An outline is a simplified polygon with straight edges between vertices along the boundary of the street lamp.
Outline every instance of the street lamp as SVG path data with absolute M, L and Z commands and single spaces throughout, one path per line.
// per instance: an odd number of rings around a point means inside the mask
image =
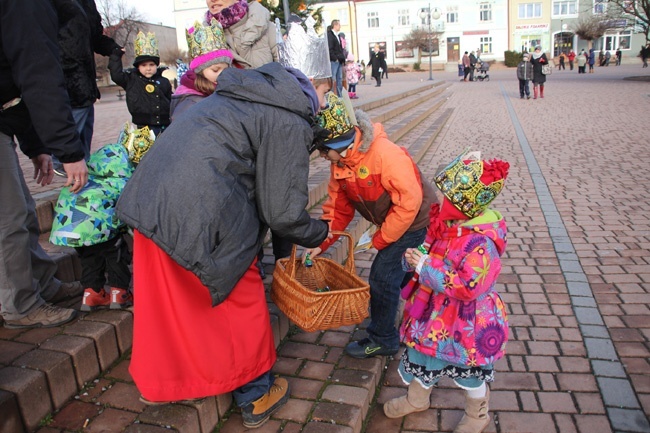
M 419 14 L 421 19 L 427 19 L 428 25 L 428 40 L 429 62 L 429 79 L 427 80 L 433 81 L 432 72 L 432 41 L 431 26 L 431 22 L 432 16 L 436 21 L 440 16 L 440 12 L 436 9 L 432 14 L 430 4 L 429 2 L 427 10 L 422 9 Z
M 394 26 L 392 25 L 390 26 L 391 30 L 391 41 L 392 45 L 391 49 L 392 57 L 392 65 L 395 65 L 395 58 L 394 53 L 395 49 L 394 36 L 394 31 L 393 33 Z

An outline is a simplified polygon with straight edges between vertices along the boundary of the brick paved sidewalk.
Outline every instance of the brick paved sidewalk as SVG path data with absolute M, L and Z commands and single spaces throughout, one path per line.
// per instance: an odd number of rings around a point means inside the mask
M 650 74 L 634 66 L 596 68 L 596 73 L 584 77 L 568 71 L 556 72 L 548 79 L 544 100 L 519 100 L 514 70 L 491 70 L 489 82 L 459 83 L 453 73 L 435 73 L 436 78 L 454 81 L 448 106 L 456 109 L 445 129 L 420 165 L 427 177 L 469 145 L 489 156 L 498 156 L 511 162 L 511 172 L 504 191 L 494 204 L 509 220 L 509 243 L 498 288 L 510 312 L 511 334 L 507 356 L 498 362 L 491 402 L 492 419 L 487 432 L 649 432 L 650 396 L 650 220 L 647 115 L 650 104 L 650 87 L 647 82 L 622 81 L 625 76 Z M 451 431 L 463 412 L 462 392 L 445 380 L 432 394 L 430 410 L 398 420 L 387 420 L 379 404 L 406 391 L 396 372 L 396 361 L 379 358 L 358 361 L 341 354 L 346 342 L 364 336 L 363 326 L 313 333 L 294 332 L 279 348 L 279 359 L 273 371 L 288 378 L 292 387 L 291 400 L 259 432 L 351 433 L 420 432 Z M 211 398 L 197 405 L 178 404 L 152 408 L 137 402 L 138 393 L 127 372 L 128 359 L 122 360 L 54 417 L 39 433 L 70 431 L 184 432 L 200 432 L 198 413 L 224 413 L 228 400 Z M 222 421 L 216 431 L 231 433 L 243 431 L 240 415 L 235 411 Z M 359 274 L 367 279 L 373 253 L 356 256 Z M 395 73 L 380 89 L 404 85 Z M 409 74 L 403 82 L 425 80 L 427 74 Z M 167 421 L 158 428 L 146 423 L 152 419 Z M 362 97 L 377 88 L 359 86 Z M 37 330 L 25 337 L 27 341 L 46 330 Z M 85 419 L 93 419 L 84 430 Z

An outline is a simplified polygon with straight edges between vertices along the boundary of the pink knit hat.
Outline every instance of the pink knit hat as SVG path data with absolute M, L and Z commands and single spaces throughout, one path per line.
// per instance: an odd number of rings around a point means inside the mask
M 230 50 L 226 49 L 220 49 L 199 56 L 193 59 L 190 64 L 190 68 L 195 71 L 193 72 L 199 73 L 210 66 L 219 63 L 227 63 L 230 67 L 231 63 L 232 65 L 233 55 Z

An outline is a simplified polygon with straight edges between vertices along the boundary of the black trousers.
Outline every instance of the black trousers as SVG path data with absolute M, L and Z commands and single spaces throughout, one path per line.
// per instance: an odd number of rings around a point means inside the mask
M 112 287 L 129 290 L 131 278 L 131 272 L 129 268 L 132 258 L 127 246 L 121 235 L 110 240 L 96 245 L 75 248 L 80 258 L 82 270 L 81 282 L 84 288 L 90 288 L 98 292 L 107 284 Z

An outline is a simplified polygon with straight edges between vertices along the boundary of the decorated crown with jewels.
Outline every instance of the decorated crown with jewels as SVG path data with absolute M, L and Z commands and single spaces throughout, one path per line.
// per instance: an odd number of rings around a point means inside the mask
M 434 178 L 435 183 L 449 201 L 459 210 L 470 218 L 474 218 L 482 213 L 503 189 L 505 179 L 508 173 L 509 166 L 507 162 L 497 160 L 485 161 L 467 158 L 477 158 L 466 150 L 456 158 L 442 171 Z
M 154 143 L 156 138 L 154 132 L 150 130 L 148 126 L 139 129 L 135 127 L 128 122 L 126 122 L 117 141 L 127 149 L 129 158 L 133 164 L 138 164 L 144 155 L 151 147 Z
M 134 52 L 136 57 L 142 56 L 146 56 L 159 57 L 159 52 L 158 43 L 155 37 L 155 33 L 149 32 L 145 35 L 145 32 L 139 31 L 135 38 L 134 45 Z
M 209 25 L 204 25 L 196 20 L 193 26 L 186 30 L 186 37 L 188 46 L 189 54 L 193 59 L 205 54 L 218 50 L 227 50 L 228 48 L 223 30 L 221 25 L 217 20 L 213 18 Z

